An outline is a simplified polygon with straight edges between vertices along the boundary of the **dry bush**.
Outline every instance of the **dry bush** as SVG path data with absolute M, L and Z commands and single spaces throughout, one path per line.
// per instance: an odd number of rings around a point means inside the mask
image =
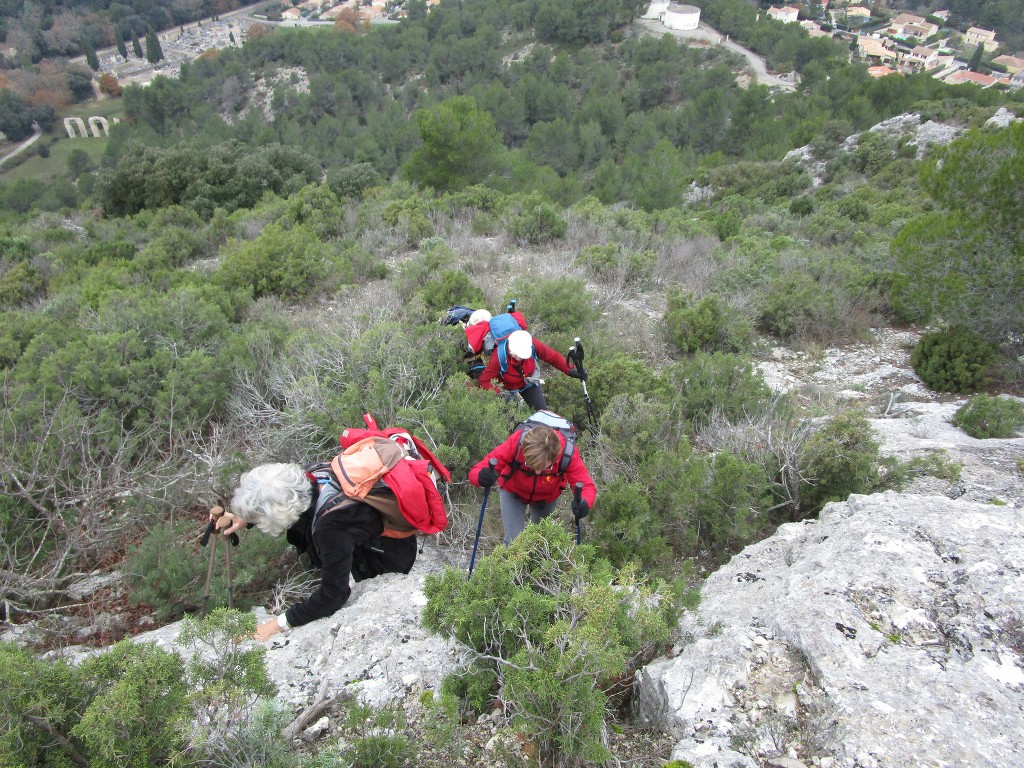
M 692 239 L 672 241 L 655 245 L 654 249 L 659 255 L 658 263 L 654 271 L 654 277 L 659 283 L 681 285 L 699 296 L 704 294 L 722 269 L 721 265 L 714 257 L 714 252 L 718 245 L 717 239 L 710 237 L 698 237 Z

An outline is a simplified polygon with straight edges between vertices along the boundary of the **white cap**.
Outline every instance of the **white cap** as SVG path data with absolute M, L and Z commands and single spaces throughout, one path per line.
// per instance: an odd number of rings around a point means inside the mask
M 485 309 L 477 309 L 470 314 L 467 323 L 468 326 L 472 326 L 482 322 L 489 322 L 492 318 L 491 313 Z
M 526 359 L 533 356 L 533 343 L 531 335 L 526 331 L 522 330 L 518 330 L 509 335 L 507 345 L 507 349 L 510 354 L 520 359 Z

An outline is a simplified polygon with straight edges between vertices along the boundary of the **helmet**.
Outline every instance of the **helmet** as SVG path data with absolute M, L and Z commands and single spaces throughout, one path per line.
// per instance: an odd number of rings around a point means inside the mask
M 522 330 L 518 330 L 509 335 L 507 343 L 507 349 L 510 354 L 520 359 L 526 359 L 532 357 L 534 352 L 532 337 L 527 331 Z
M 467 323 L 468 326 L 472 326 L 482 322 L 489 322 L 492 317 L 490 312 L 485 309 L 477 309 L 470 314 Z

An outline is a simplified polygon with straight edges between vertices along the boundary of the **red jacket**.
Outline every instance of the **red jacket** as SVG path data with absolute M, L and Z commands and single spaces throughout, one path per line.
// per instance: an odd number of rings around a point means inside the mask
M 469 482 L 479 487 L 479 472 L 488 466 L 491 458 L 497 459 L 496 470 L 499 476 L 497 486 L 516 495 L 528 503 L 551 501 L 558 498 L 563 489 L 578 482 L 583 482 L 582 497 L 592 508 L 596 499 L 596 487 L 578 451 L 573 452 L 568 467 L 563 475 L 558 474 L 557 467 L 562 457 L 562 450 L 555 462 L 544 472 L 537 474 L 526 466 L 520 443 L 521 433 L 514 432 L 509 438 L 490 452 L 469 471 Z M 557 432 L 563 451 L 565 447 L 565 437 Z M 509 467 L 514 460 L 520 465 L 516 468 Z
M 497 389 L 493 382 L 498 380 L 506 390 L 511 391 L 523 389 L 527 385 L 526 378 L 534 374 L 536 369 L 536 361 L 532 358 L 516 363 L 509 357 L 507 369 L 503 375 L 500 371 L 499 354 L 493 353 L 478 380 L 482 388 L 489 389 Z M 569 366 L 564 356 L 541 342 L 534 337 L 533 344 L 537 357 L 556 368 L 563 373 L 568 374 Z

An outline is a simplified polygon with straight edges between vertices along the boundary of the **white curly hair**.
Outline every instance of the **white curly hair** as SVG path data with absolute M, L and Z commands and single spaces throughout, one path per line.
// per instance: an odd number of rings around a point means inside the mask
M 242 475 L 231 500 L 231 512 L 269 535 L 275 536 L 290 528 L 309 506 L 312 500 L 312 486 L 302 466 L 290 463 L 271 463 L 258 466 Z

